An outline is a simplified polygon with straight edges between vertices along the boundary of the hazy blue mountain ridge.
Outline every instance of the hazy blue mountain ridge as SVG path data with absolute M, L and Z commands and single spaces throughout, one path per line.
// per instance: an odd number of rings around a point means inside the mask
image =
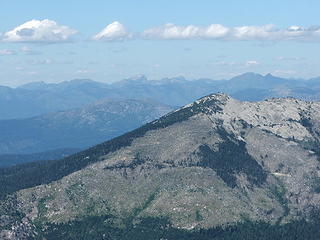
M 117 136 L 138 127 L 143 124 L 153 120 L 173 110 L 173 108 L 166 105 L 147 100 L 113 99 L 102 99 L 83 108 L 57 112 L 26 119 L 0 120 L 0 154 L 25 154 L 36 153 L 50 150 L 66 148 L 86 148 Z
M 251 73 L 246 73 L 227 80 L 219 80 L 219 81 L 207 79 L 187 80 L 183 77 L 167 78 L 160 80 L 147 80 L 145 76 L 140 76 L 109 84 L 94 81 L 87 79 L 78 79 L 55 84 L 41 82 L 29 83 L 16 88 L 0 87 L 0 119 L 7 119 L 31 117 L 47 113 L 82 107 L 88 104 L 104 98 L 148 99 L 172 106 L 181 106 L 189 103 L 202 96 L 215 92 L 224 92 L 242 100 L 261 100 L 270 97 L 280 97 L 291 96 L 308 100 L 316 100 L 320 99 L 319 88 L 320 90 L 320 82 L 319 78 L 315 78 L 308 80 L 299 80 L 276 77 L 270 74 L 264 76 L 259 74 Z

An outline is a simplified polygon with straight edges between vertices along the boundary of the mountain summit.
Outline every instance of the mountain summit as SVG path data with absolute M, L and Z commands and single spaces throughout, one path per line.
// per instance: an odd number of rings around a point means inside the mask
M 32 168 L 33 179 L 26 175 L 19 175 L 20 179 L 31 179 L 27 185 L 10 187 L 10 181 L 2 190 L 2 201 L 0 205 L 1 233 L 4 239 L 27 239 L 27 236 L 43 236 L 49 239 L 52 234 L 63 234 L 64 239 L 73 239 L 71 234 L 93 222 L 106 229 L 120 229 L 122 236 L 128 236 L 137 229 L 146 232 L 151 228 L 140 229 L 141 224 L 152 224 L 155 219 L 166 220 L 169 225 L 162 225 L 162 231 L 170 227 L 188 232 L 222 226 L 228 226 L 246 222 L 264 222 L 268 224 L 287 224 L 300 219 L 310 220 L 320 206 L 319 148 L 320 144 L 320 103 L 300 101 L 292 98 L 272 99 L 259 102 L 242 102 L 223 94 L 209 95 L 164 116 L 133 131 L 70 157 L 40 165 Z M 129 239 L 115 237 L 105 238 L 100 239 Z M 91 234 L 89 229 L 85 234 Z

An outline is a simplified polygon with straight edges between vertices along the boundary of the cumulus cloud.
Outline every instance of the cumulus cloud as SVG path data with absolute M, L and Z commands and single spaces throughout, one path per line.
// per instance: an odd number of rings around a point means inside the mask
M 14 53 L 13 51 L 6 49 L 0 49 L 0 56 L 11 55 L 15 54 Z
M 115 41 L 121 41 L 131 39 L 133 36 L 133 34 L 128 31 L 122 24 L 116 21 L 108 25 L 100 32 L 92 37 L 93 40 L 102 41 L 110 41 L 108 42 Z
M 296 41 L 300 42 L 309 41 L 320 42 L 320 26 L 314 26 L 307 28 L 295 25 L 287 28 L 278 28 L 272 24 L 256 26 L 243 26 L 229 27 L 219 24 L 213 24 L 206 26 L 202 26 L 192 25 L 182 26 L 169 23 L 162 26 L 150 28 L 138 34 L 134 34 L 127 30 L 127 28 L 119 22 L 115 21 L 107 26 L 101 31 L 92 37 L 92 40 L 109 42 L 116 41 L 122 41 L 134 38 L 157 40 L 187 40 L 194 39 L 232 41 L 260 41 L 264 43 L 273 43 L 279 41 Z M 73 35 L 77 34 L 77 31 L 67 26 L 58 25 L 55 21 L 46 19 L 44 20 L 31 20 L 3 34 L 1 38 L 3 42 L 36 42 L 51 43 L 69 41 Z
M 5 42 L 34 42 L 51 43 L 69 41 L 72 36 L 77 33 L 77 31 L 67 26 L 58 25 L 55 21 L 46 19 L 42 20 L 33 20 L 26 22 L 22 25 L 18 26 L 12 30 L 5 33 L 2 40 Z
M 142 35 L 148 39 L 165 39 L 163 40 L 170 39 L 220 39 L 225 37 L 229 33 L 229 29 L 219 24 L 213 24 L 207 27 L 201 27 L 193 25 L 183 26 L 178 26 L 170 23 L 163 26 L 149 29 L 144 31 Z
M 273 41 L 320 41 L 320 26 L 315 26 L 308 28 L 304 28 L 300 26 L 292 26 L 286 29 L 278 29 L 275 25 L 249 26 L 228 27 L 218 24 L 212 24 L 205 27 L 192 25 L 182 26 L 175 25 L 170 23 L 163 26 L 153 28 L 145 30 L 142 34 L 143 37 L 147 39 L 163 40 L 182 39 L 201 39 L 224 40 L 250 40 Z

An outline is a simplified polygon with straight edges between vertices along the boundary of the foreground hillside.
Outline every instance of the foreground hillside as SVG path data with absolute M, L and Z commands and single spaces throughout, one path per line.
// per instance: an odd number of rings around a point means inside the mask
M 241 102 L 223 94 L 215 94 L 202 98 L 197 101 L 129 133 L 77 154 L 60 160 L 29 165 L 24 168 L 3 169 L 1 181 L 5 182 L 1 188 L 0 227 L 2 239 L 179 239 L 318 239 L 320 235 L 318 228 L 318 210 L 320 206 L 320 153 L 319 149 L 320 143 L 320 103 L 302 101 L 290 98 L 280 99 L 272 99 L 260 102 Z

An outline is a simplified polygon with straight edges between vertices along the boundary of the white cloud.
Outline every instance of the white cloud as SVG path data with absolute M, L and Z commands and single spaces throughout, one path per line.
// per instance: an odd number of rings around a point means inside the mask
M 133 36 L 133 34 L 128 31 L 122 24 L 116 21 L 108 25 L 100 32 L 91 38 L 94 40 L 103 41 L 121 41 L 131 39 Z
M 51 43 L 69 41 L 72 36 L 77 33 L 77 31 L 67 26 L 63 26 L 59 25 L 54 21 L 46 19 L 42 20 L 43 21 L 37 20 L 32 20 L 25 23 L 17 27 L 12 30 L 5 33 L 3 37 L 3 41 L 8 42 L 34 42 Z
M 213 24 L 207 27 L 201 27 L 193 25 L 183 26 L 178 26 L 170 23 L 163 26 L 150 29 L 146 30 L 142 34 L 144 38 L 151 39 L 204 39 L 220 39 L 225 37 L 229 33 L 229 29 L 219 24 Z
M 246 66 L 251 66 L 260 65 L 258 64 L 260 63 L 255 60 L 249 60 L 246 62 Z
M 0 49 L 0 56 L 8 55 L 12 55 L 15 53 L 13 51 L 6 49 Z
M 258 26 L 250 26 L 228 27 L 218 24 L 212 24 L 206 27 L 192 25 L 184 26 L 180 26 L 172 24 L 166 24 L 166 25 L 145 30 L 142 34 L 143 37 L 147 39 L 163 40 L 182 39 L 201 39 L 224 40 L 240 40 L 279 41 L 320 41 L 320 26 L 316 26 L 308 28 L 304 28 L 299 26 L 292 26 L 286 29 L 279 29 L 272 25 L 271 24 Z
M 264 25 L 260 26 L 244 26 L 232 28 L 230 36 L 229 36 L 231 40 L 235 39 L 236 40 L 271 40 L 270 38 L 274 30 L 274 25 Z
M 193 39 L 216 40 L 227 41 L 262 41 L 266 42 L 289 41 L 296 41 L 300 42 L 309 41 L 320 42 L 320 26 L 314 26 L 307 28 L 294 25 L 287 28 L 278 28 L 272 24 L 256 26 L 243 26 L 229 27 L 218 24 L 213 24 L 206 26 L 189 25 L 185 26 L 181 26 L 169 23 L 161 26 L 148 29 L 139 34 L 134 34 L 127 30 L 127 27 L 116 21 L 106 26 L 101 32 L 93 36 L 92 39 L 98 41 L 124 41 L 135 37 L 144 39 L 165 40 L 182 39 L 186 40 Z M 55 21 L 46 19 L 44 20 L 31 20 L 5 33 L 1 36 L 1 40 L 5 42 L 33 42 L 52 43 L 70 41 L 72 36 L 78 32 L 67 26 L 58 25 Z M 28 53 L 28 48 L 24 47 L 21 51 L 27 54 L 35 54 L 30 51 Z

